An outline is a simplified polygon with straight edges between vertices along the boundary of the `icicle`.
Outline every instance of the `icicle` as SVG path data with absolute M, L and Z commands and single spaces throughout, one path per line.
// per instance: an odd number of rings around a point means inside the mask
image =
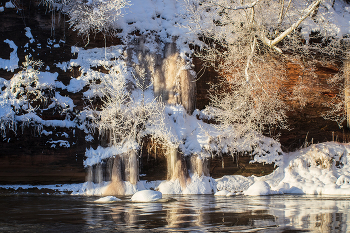
M 208 160 L 199 156 L 197 158 L 197 165 L 199 169 L 198 170 L 198 175 L 201 176 L 209 176 L 209 171 Z
M 102 164 L 100 163 L 96 165 L 95 172 L 95 179 L 96 183 L 99 183 L 97 184 L 102 185 L 103 181 L 103 173 Z
M 157 159 L 157 145 L 155 145 L 155 159 Z
M 178 148 L 176 147 L 171 147 L 169 148 L 168 149 L 167 161 L 168 173 L 168 180 L 174 180 L 179 179 L 180 183 L 180 185 L 184 188 L 190 178 L 189 177 L 186 165 L 184 161 L 182 161 L 180 155 L 179 157 Z
M 135 150 L 131 150 L 129 153 L 129 179 L 130 183 L 135 185 L 137 183 L 138 179 L 138 161 L 137 154 Z
M 105 181 L 111 181 L 112 179 L 112 175 L 113 169 L 114 159 L 116 158 L 112 157 L 110 158 L 108 158 L 107 161 L 106 169 L 105 173 L 106 171 Z
M 191 115 L 195 108 L 195 91 L 196 89 L 195 74 L 192 70 L 188 69 L 188 65 L 186 60 L 182 58 L 176 46 L 176 42 L 175 40 L 171 43 L 166 43 L 164 47 L 164 58 L 155 59 L 153 79 L 153 84 L 155 97 L 162 99 L 163 102 L 169 104 L 182 104 L 188 113 Z
M 87 171 L 86 179 L 87 183 L 87 191 L 92 190 L 93 188 L 93 170 L 92 166 L 88 166 Z
M 204 176 L 208 176 L 209 174 L 208 160 L 203 158 L 199 155 L 195 155 L 191 157 L 191 164 L 192 172 L 196 174 L 200 177 L 204 175 Z
M 127 155 L 123 157 L 125 164 L 125 180 L 130 182 L 130 183 L 135 185 L 137 183 L 138 179 L 138 159 L 137 154 L 135 150 L 130 150 Z
M 200 156 L 197 156 L 196 160 L 197 168 L 197 172 L 198 176 L 203 176 L 204 174 L 204 166 L 203 162 L 204 162 L 201 158 Z
M 169 148 L 168 149 L 168 154 L 167 159 L 168 157 L 168 164 L 167 162 L 168 170 L 167 168 L 168 174 L 168 179 L 170 180 L 175 179 L 175 169 L 178 158 L 178 151 L 177 147 L 171 147 Z

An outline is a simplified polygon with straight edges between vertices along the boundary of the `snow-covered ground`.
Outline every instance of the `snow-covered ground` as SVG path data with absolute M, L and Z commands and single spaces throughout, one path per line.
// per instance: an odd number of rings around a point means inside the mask
M 170 194 L 212 194 L 228 196 L 237 195 L 264 195 L 287 194 L 337 195 L 350 195 L 350 145 L 334 142 L 328 142 L 313 145 L 295 152 L 283 154 L 283 159 L 277 164 L 278 168 L 272 173 L 266 176 L 258 177 L 253 176 L 247 177 L 236 175 L 228 175 L 218 179 L 204 176 L 192 175 L 185 188 L 181 186 L 179 180 L 165 181 L 140 181 L 135 185 L 125 182 L 126 195 L 132 195 L 138 191 L 154 189 L 160 191 L 163 195 Z M 39 189 L 49 189 L 56 190 L 60 192 L 67 191 L 71 191 L 73 195 L 102 195 L 104 189 L 108 185 L 108 181 L 102 184 L 92 184 L 84 183 L 80 184 L 50 185 L 33 186 L 27 185 L 0 185 L 0 188 L 11 188 L 17 190 L 20 188 L 27 189 L 35 187 Z

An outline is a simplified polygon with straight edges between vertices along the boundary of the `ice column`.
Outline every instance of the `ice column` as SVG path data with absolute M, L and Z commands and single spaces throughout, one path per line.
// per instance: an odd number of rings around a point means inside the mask
M 122 161 L 121 157 L 117 155 L 113 158 L 111 158 L 110 157 L 109 162 L 112 161 L 113 165 L 112 164 L 111 178 L 111 182 L 106 188 L 103 193 L 103 195 L 107 195 L 105 196 L 112 195 L 123 195 L 125 194 L 125 190 L 124 183 L 122 175 Z
M 177 147 L 170 147 L 168 148 L 167 157 L 167 162 L 168 176 L 168 180 L 174 180 L 178 179 L 182 187 L 186 187 L 186 185 L 190 178 L 189 177 L 188 172 L 185 161 L 182 159 Z
M 130 183 L 135 185 L 137 183 L 138 179 L 138 168 L 139 170 L 138 163 L 138 158 L 137 154 L 135 150 L 130 150 L 132 151 L 129 151 L 128 161 L 129 167 L 129 179 L 128 179 Z
M 205 176 L 209 176 L 209 160 L 198 155 L 193 155 L 190 160 L 191 162 L 191 168 L 193 173 L 198 175 L 199 177 L 204 175 Z

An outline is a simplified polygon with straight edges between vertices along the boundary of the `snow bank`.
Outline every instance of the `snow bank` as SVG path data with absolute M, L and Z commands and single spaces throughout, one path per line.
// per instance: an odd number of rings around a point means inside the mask
M 302 28 L 301 33 L 307 41 L 309 38 L 310 32 L 314 32 L 319 31 L 323 35 L 335 37 L 342 37 L 342 36 L 350 33 L 349 26 L 349 22 L 350 12 L 348 9 L 349 7 L 345 1 L 334 1 L 332 5 L 329 1 L 322 1 L 322 7 L 318 7 L 318 12 L 315 18 L 311 17 L 306 18 Z M 322 24 L 316 23 L 322 21 Z
M 158 200 L 162 198 L 162 193 L 158 191 L 148 190 L 142 190 L 144 191 L 139 191 L 134 194 L 131 199 L 131 201 L 136 202 L 153 202 Z
M 190 179 L 188 179 L 185 187 L 182 187 L 180 183 L 179 179 L 174 180 L 170 181 L 165 181 L 161 182 L 157 188 L 157 190 L 158 190 L 164 194 L 212 194 L 216 192 L 216 183 L 214 179 L 210 177 L 203 176 L 199 177 L 198 175 L 192 175 Z
M 284 166 L 278 169 L 271 175 L 272 181 L 276 180 L 280 181 L 277 184 L 275 181 L 273 188 L 284 193 L 322 194 L 342 195 L 346 194 L 350 195 L 349 178 L 350 180 L 350 145 L 333 142 L 328 142 L 326 143 L 317 144 L 296 152 L 290 153 L 285 155 Z
M 216 180 L 218 189 L 230 191 L 243 191 L 245 195 L 253 195 L 290 194 L 306 194 L 319 195 L 323 194 L 332 195 L 350 195 L 350 145 L 334 142 L 327 142 L 313 145 L 307 148 L 294 152 L 284 154 L 283 159 L 279 164 L 279 166 L 272 174 L 262 177 L 225 176 Z

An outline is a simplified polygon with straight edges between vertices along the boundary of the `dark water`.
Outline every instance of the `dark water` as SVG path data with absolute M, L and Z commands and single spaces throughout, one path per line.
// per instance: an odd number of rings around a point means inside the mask
M 0 195 L 0 232 L 144 232 L 273 232 L 350 232 L 350 197 L 330 197 L 296 196 L 285 195 L 281 196 L 272 196 L 250 197 L 243 196 L 223 197 L 215 197 L 211 195 L 170 196 L 177 200 L 165 203 L 131 203 L 128 197 L 122 197 L 123 201 L 107 204 L 99 204 L 92 202 L 99 197 L 72 196 L 68 195 L 15 195 Z

